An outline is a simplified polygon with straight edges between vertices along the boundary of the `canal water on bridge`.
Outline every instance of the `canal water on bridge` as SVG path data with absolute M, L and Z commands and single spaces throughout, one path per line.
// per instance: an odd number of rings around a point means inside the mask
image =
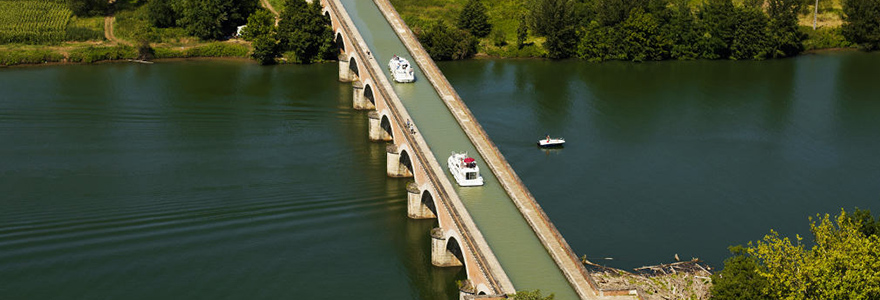
M 772 228 L 787 236 L 810 236 L 807 218 L 819 214 L 837 214 L 842 207 L 850 211 L 855 207 L 880 212 L 880 90 L 880 53 L 842 52 L 766 61 L 701 61 L 646 63 L 590 63 L 579 61 L 558 62 L 538 60 L 479 60 L 438 64 L 576 252 L 600 263 L 623 268 L 671 262 L 675 253 L 684 259 L 698 257 L 719 268 L 729 253 L 725 247 L 761 239 Z M 541 150 L 533 143 L 546 133 L 567 138 L 565 149 Z
M 457 192 L 517 290 L 541 289 L 545 294 L 554 293 L 558 299 L 577 299 L 577 295 L 557 266 L 479 154 L 420 69 L 416 67 L 416 82 L 411 84 L 393 84 L 394 89 L 421 132 L 442 167 L 446 170 L 446 160 L 452 151 L 466 151 L 476 158 L 482 169 L 485 182 L 484 187 L 456 188 Z M 385 66 L 394 54 L 415 61 L 372 1 L 352 0 L 342 0 L 343 4 L 380 65 Z M 457 187 L 451 175 L 446 171 L 446 176 Z
M 460 270 L 435 268 L 430 265 L 430 224 L 406 218 L 405 181 L 385 177 L 385 146 L 368 141 L 366 115 L 351 108 L 351 85 L 338 83 L 337 64 L 261 67 L 252 62 L 232 61 L 113 64 L 0 69 L 0 299 L 458 299 L 454 281 L 462 275 Z

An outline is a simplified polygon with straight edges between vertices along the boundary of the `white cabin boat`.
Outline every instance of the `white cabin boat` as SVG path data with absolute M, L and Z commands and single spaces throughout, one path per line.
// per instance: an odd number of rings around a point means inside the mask
M 389 62 L 389 67 L 393 80 L 400 83 L 408 83 L 414 81 L 414 70 L 411 64 L 404 58 L 395 55 Z
M 564 145 L 565 141 L 563 138 L 552 138 L 548 136 L 544 139 L 538 140 L 538 145 L 541 147 L 559 147 Z
M 459 185 L 463 187 L 474 186 L 483 186 L 483 179 L 479 172 L 479 169 L 474 158 L 468 157 L 467 153 L 460 153 L 452 152 L 452 155 L 448 159 L 448 164 L 449 170 Z

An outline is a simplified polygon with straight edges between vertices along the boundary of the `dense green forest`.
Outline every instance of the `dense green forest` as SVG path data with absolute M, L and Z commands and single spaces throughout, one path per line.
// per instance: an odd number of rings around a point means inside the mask
M 865 50 L 880 49 L 880 0 L 820 0 L 817 8 L 814 1 L 800 0 L 541 0 L 514 1 L 510 0 L 491 1 L 471 0 L 437 1 L 392 0 L 402 15 L 436 60 L 468 58 L 480 52 L 501 57 L 538 56 L 559 59 L 574 57 L 592 61 L 619 60 L 639 61 L 673 59 L 764 59 L 794 56 L 808 49 L 858 47 Z M 815 29 L 804 25 L 805 20 L 813 20 L 814 15 L 822 23 Z

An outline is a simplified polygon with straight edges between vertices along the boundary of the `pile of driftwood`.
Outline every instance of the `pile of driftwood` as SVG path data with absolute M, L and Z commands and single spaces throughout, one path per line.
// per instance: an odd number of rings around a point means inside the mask
M 711 268 L 705 265 L 697 258 L 687 261 L 636 268 L 631 272 L 599 265 L 589 261 L 584 257 L 582 261 L 589 272 L 593 280 L 602 291 L 618 291 L 633 290 L 638 291 L 639 298 L 646 300 L 684 299 L 709 299 L 711 284 Z

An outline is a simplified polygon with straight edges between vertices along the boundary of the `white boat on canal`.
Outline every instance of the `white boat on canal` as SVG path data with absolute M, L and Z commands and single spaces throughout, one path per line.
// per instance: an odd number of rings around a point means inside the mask
M 479 169 L 474 158 L 468 157 L 467 153 L 460 153 L 452 152 L 452 154 L 448 159 L 448 168 L 459 185 L 463 187 L 476 186 L 483 186 L 483 179 L 479 172 Z
M 414 70 L 412 66 L 409 61 L 404 58 L 395 55 L 389 62 L 389 67 L 393 80 L 400 83 L 408 83 L 414 81 Z

